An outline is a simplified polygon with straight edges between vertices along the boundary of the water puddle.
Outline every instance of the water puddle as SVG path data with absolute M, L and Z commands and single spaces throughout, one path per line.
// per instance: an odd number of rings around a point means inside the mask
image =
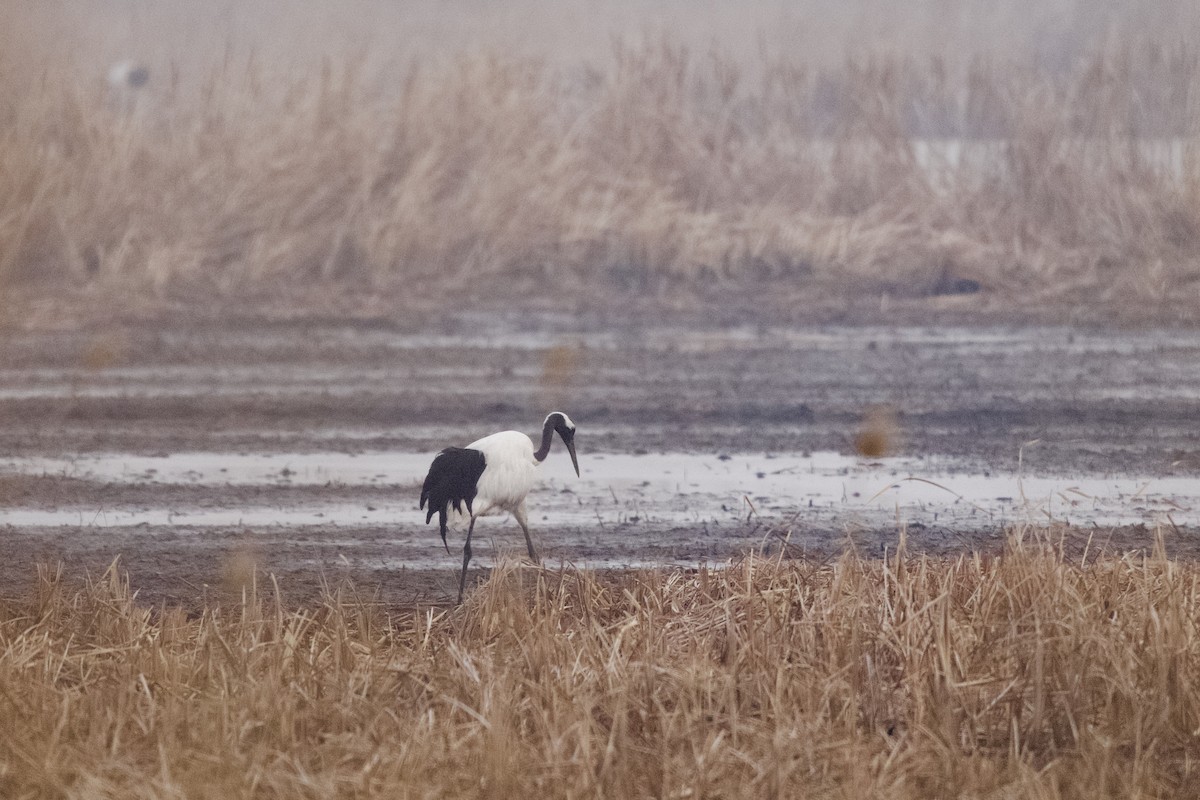
M 951 459 L 890 458 L 868 461 L 831 452 L 805 454 L 581 454 L 582 479 L 574 476 L 566 459 L 552 456 L 542 469 L 542 485 L 529 497 L 531 519 L 542 529 L 557 527 L 610 529 L 619 526 L 665 528 L 704 524 L 734 525 L 751 517 L 784 518 L 802 525 L 892 528 L 899 524 L 936 525 L 960 531 L 991 529 L 1008 523 L 1066 521 L 1076 524 L 1105 526 L 1170 521 L 1178 525 L 1200 525 L 1200 483 L 1191 478 L 1100 475 L 1063 476 L 967 471 Z M 0 509 L 0 524 L 18 527 L 218 527 L 279 528 L 319 526 L 388 527 L 425 531 L 417 507 L 418 489 L 433 454 L 378 452 L 357 453 L 248 453 L 184 452 L 159 457 L 116 453 L 93 454 L 70 458 L 0 458 L 0 474 L 52 475 L 123 485 L 212 487 L 212 496 L 204 508 L 146 504 L 136 508 L 85 508 L 56 496 L 61 507 L 11 507 Z M 281 486 L 310 488 L 303 501 L 285 506 L 245 503 L 230 487 Z M 323 501 L 323 486 L 395 488 L 394 500 L 349 500 Z
M 98 453 L 67 458 L 39 457 L 0 459 L 0 473 L 57 476 L 111 483 L 131 484 L 136 483 L 197 485 L 216 487 L 230 485 L 261 486 L 265 485 L 320 486 L 332 483 L 367 486 L 399 483 L 415 486 L 420 484 L 432 456 L 381 452 L 354 454 L 337 452 L 291 453 L 180 452 L 160 456 L 117 453 Z

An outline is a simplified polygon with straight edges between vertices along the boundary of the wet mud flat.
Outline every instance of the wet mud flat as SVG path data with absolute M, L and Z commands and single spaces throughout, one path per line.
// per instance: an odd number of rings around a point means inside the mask
M 851 546 L 873 554 L 895 546 L 903 528 L 909 547 L 938 553 L 999 546 L 1011 526 L 1054 526 L 1095 547 L 1150 549 L 1159 535 L 1173 554 L 1200 554 L 1200 335 L 1184 331 L 1082 331 L 1065 328 L 790 327 L 677 325 L 581 326 L 568 319 L 464 315 L 414 329 L 336 322 L 102 328 L 84 331 L 10 334 L 0 346 L 0 533 L 8 557 L 0 565 L 0 591 L 11 595 L 29 586 L 35 564 L 62 561 L 66 574 L 98 573 L 117 557 L 144 598 L 185 601 L 239 589 L 248 573 L 275 574 L 286 597 L 308 599 L 344 577 L 378 589 L 385 602 L 441 602 L 453 595 L 461 539 L 452 540 L 449 556 L 416 507 L 419 483 L 434 451 L 505 427 L 535 431 L 547 409 L 562 407 L 579 423 L 580 480 L 553 451 L 531 504 L 531 521 L 545 568 L 718 564 L 749 550 L 824 558 Z M 477 527 L 479 574 L 499 556 L 524 554 L 516 524 L 497 517 Z M 864 415 L 881 405 L 893 415 L 886 456 L 857 456 L 852 442 Z

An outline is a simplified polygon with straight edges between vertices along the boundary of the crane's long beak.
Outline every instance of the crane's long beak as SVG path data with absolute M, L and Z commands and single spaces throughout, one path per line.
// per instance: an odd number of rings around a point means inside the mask
M 563 437 L 564 443 L 568 450 L 575 471 L 578 477 L 580 477 L 580 472 L 575 449 L 573 438 L 568 439 L 567 437 Z

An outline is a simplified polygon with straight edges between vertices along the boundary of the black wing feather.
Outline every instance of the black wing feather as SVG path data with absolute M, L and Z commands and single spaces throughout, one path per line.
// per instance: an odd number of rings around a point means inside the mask
M 467 448 L 450 447 L 443 450 L 435 457 L 423 485 L 420 501 L 420 508 L 424 509 L 428 503 L 426 523 L 430 522 L 434 513 L 438 513 L 441 538 L 448 551 L 446 541 L 448 506 L 452 505 L 455 510 L 461 512 L 464 502 L 469 514 L 473 513 L 472 503 L 477 493 L 478 481 L 486 466 L 484 454 L 480 451 Z

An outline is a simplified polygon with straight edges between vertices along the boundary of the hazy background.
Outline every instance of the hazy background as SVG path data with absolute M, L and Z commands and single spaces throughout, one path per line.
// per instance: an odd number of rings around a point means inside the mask
M 553 276 L 564 295 L 595 300 L 596 290 L 669 296 L 771 289 L 772 301 L 788 303 L 816 294 L 914 297 L 979 295 L 1000 304 L 1058 303 L 1127 306 L 1130 297 L 1175 318 L 1190 313 L 1200 295 L 1200 174 L 1196 157 L 1199 9 L 1191 2 L 680 2 L 151 2 L 10 0 L 0 10 L 0 278 L 9 293 L 117 290 L 124 298 L 271 297 L 317 285 L 321 295 L 401 297 L 414 304 L 475 290 L 480 300 L 529 291 Z M 135 66 L 144 85 L 121 83 Z
M 218 68 L 229 57 L 259 56 L 265 63 L 284 69 L 303 67 L 325 55 L 342 59 L 366 56 L 381 61 L 425 60 L 486 51 L 500 55 L 546 57 L 562 63 L 605 62 L 611 57 L 613 39 L 663 35 L 693 47 L 715 47 L 734 58 L 753 59 L 764 49 L 785 52 L 798 62 L 831 66 L 849 55 L 884 53 L 921 58 L 937 56 L 954 61 L 984 54 L 1049 69 L 1067 69 L 1099 48 L 1147 37 L 1182 44 L 1197 33 L 1200 11 L 1189 1 L 1125 2 L 1118 0 L 998 0 L 914 0 L 902 3 L 889 0 L 820 0 L 728 2 L 668 0 L 619 0 L 607 3 L 514 1 L 491 3 L 458 0 L 400 2 L 377 0 L 236 3 L 228 0 L 200 3 L 165 0 L 12 0 L 4 5 L 5 50 L 10 68 L 33 67 L 34 72 L 67 58 L 82 78 L 95 78 L 96 66 L 132 56 L 159 70 L 173 64 L 198 70 Z

